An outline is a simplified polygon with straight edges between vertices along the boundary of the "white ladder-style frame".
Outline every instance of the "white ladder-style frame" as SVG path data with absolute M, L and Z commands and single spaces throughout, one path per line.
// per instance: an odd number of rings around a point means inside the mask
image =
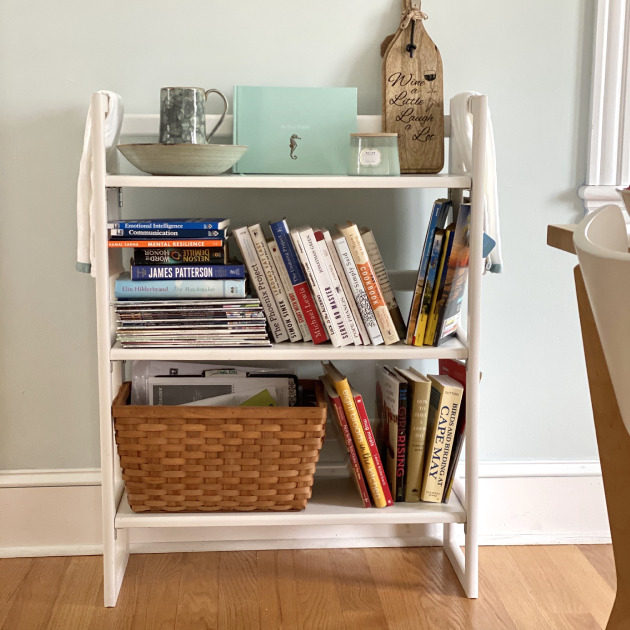
M 485 165 L 487 118 L 487 98 L 482 95 L 471 97 L 469 105 L 473 118 L 473 173 L 469 175 L 404 175 L 400 177 L 284 176 L 223 175 L 206 177 L 169 177 L 107 173 L 104 137 L 104 121 L 108 103 L 106 94 L 94 93 L 91 104 L 95 238 L 97 334 L 102 486 L 104 605 L 115 606 L 124 576 L 129 554 L 129 529 L 135 527 L 260 527 L 282 525 L 335 525 L 405 523 L 441 523 L 443 527 L 443 546 L 468 598 L 478 597 L 478 439 L 480 360 L 480 328 L 484 195 L 482 182 Z M 466 333 L 459 332 L 457 338 L 438 348 L 416 348 L 405 345 L 334 348 L 315 346 L 311 343 L 279 344 L 271 349 L 256 348 L 135 350 L 122 349 L 115 343 L 115 325 L 111 303 L 114 281 L 120 267 L 120 251 L 110 252 L 107 246 L 107 218 L 114 215 L 120 189 L 125 187 L 178 188 L 289 188 L 293 189 L 340 188 L 448 188 L 453 199 L 461 199 L 464 190 L 470 190 L 472 209 Z M 362 360 L 405 360 L 447 357 L 465 359 L 467 364 L 466 405 L 465 478 L 456 479 L 449 504 L 399 504 L 383 509 L 338 506 L 331 502 L 312 500 L 304 511 L 291 513 L 134 514 L 128 507 L 115 447 L 111 405 L 123 378 L 122 361 L 144 359 L 185 360 L 207 360 L 217 361 L 244 360 L 318 360 L 322 358 Z M 126 116 L 122 134 L 137 135 L 156 134 L 158 116 Z M 358 116 L 359 131 L 380 131 L 381 116 Z M 413 287 L 416 271 L 394 274 L 393 283 L 407 282 L 407 288 Z M 464 524 L 465 538 L 464 552 L 460 549 L 455 524 Z M 447 115 L 446 132 L 450 135 L 450 119 Z M 231 121 L 228 117 L 222 128 L 229 129 Z

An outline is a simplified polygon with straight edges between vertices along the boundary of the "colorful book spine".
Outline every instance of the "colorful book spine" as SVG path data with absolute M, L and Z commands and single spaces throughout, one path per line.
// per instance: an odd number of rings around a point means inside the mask
M 116 278 L 114 296 L 119 299 L 173 299 L 230 298 L 245 298 L 245 279 L 240 279 L 170 280 L 154 281 L 132 280 L 127 271 Z
M 325 240 L 324 235 L 322 230 L 316 229 L 313 231 L 323 265 L 328 273 L 331 283 L 332 290 L 335 297 L 343 318 L 347 325 L 352 341 L 356 345 L 362 345 L 361 337 L 345 293 L 342 288 L 340 280 L 332 258 Z
M 110 228 L 110 237 L 135 239 L 142 238 L 160 239 L 169 238 L 212 238 L 226 240 L 226 230 L 182 229 L 171 229 L 167 228 L 163 229 L 125 228 Z
M 389 488 L 385 472 L 370 422 L 364 402 L 361 394 L 351 388 L 353 397 L 362 425 L 369 448 L 376 468 L 380 483 L 382 487 L 385 500 L 387 505 L 393 505 L 394 502 Z
M 313 297 L 302 269 L 294 246 L 291 238 L 288 226 L 285 220 L 269 223 L 273 235 L 283 260 L 292 285 L 294 289 L 301 309 L 315 345 L 326 341 L 328 337 Z
M 373 232 L 370 228 L 363 227 L 360 231 L 363 242 L 372 265 L 379 285 L 388 309 L 399 337 L 404 340 L 406 334 L 406 327 L 398 304 L 382 257 Z
M 331 414 L 335 420 L 334 424 L 345 444 L 346 450 L 348 454 L 352 475 L 361 497 L 364 507 L 371 507 L 372 503 L 370 497 L 368 488 L 366 484 L 364 475 L 357 455 L 352 436 L 343 408 L 340 398 L 328 376 L 324 375 L 319 378 L 323 383 L 327 398 L 332 412 Z
M 222 247 L 225 242 L 221 239 L 183 239 L 151 240 L 129 239 L 124 238 L 122 239 L 108 239 L 108 248 L 179 248 L 183 247 L 188 248 L 217 247 Z
M 371 343 L 364 323 L 356 303 L 352 290 L 350 286 L 342 263 L 329 231 L 325 229 L 322 230 L 323 236 L 338 277 L 343 292 L 346 298 L 357 328 L 361 345 L 368 345 Z
M 471 213 L 471 207 L 469 203 L 462 203 L 459 208 L 451 254 L 449 258 L 443 290 L 440 295 L 437 308 L 438 314 L 438 319 L 433 341 L 433 345 L 439 345 L 455 334 L 459 324 L 466 283 L 468 275 L 469 257 L 469 236 Z
M 230 218 L 206 219 L 200 218 L 198 219 L 152 219 L 144 220 L 140 219 L 120 220 L 110 222 L 106 225 L 110 229 L 178 229 L 225 230 L 230 224 Z
M 422 346 L 423 344 L 434 288 L 435 287 L 441 252 L 445 237 L 445 232 L 442 228 L 436 231 L 433 241 L 431 254 L 425 283 L 422 295 L 422 301 L 420 305 L 420 310 L 413 339 L 413 346 Z
M 355 446 L 371 495 L 374 505 L 379 508 L 386 507 L 387 503 L 374 462 L 351 391 L 347 378 L 340 373 L 331 363 L 323 363 L 324 369 L 330 377 L 341 400 L 345 415 L 352 434 Z
M 396 500 L 401 502 L 405 500 L 405 496 L 407 480 L 407 462 L 408 438 L 407 415 L 407 382 L 390 369 L 393 375 L 399 378 L 398 395 L 399 395 L 398 406 L 397 440 L 396 444 L 397 454 L 397 463 L 396 476 L 399 482 L 396 489 L 400 488 L 400 493 L 397 493 Z
M 350 223 L 338 228 L 346 238 L 351 253 L 378 323 L 385 345 L 396 343 L 400 340 L 379 285 L 372 265 L 356 224 Z
M 241 265 L 146 265 L 137 265 L 132 261 L 130 271 L 132 280 L 162 280 L 197 279 L 218 278 L 222 279 L 235 278 L 245 278 L 245 267 Z
M 337 252 L 360 315 L 365 327 L 370 340 L 373 345 L 381 345 L 384 341 L 362 281 L 346 240 L 342 234 L 333 238 L 333 243 Z
M 446 481 L 451 453 L 456 430 L 457 422 L 463 391 L 463 386 L 450 376 L 430 375 L 431 387 L 428 434 L 428 448 L 420 500 L 436 503 L 442 502 L 446 487 Z
M 439 199 L 434 202 L 432 210 L 421 256 L 414 292 L 411 303 L 408 320 L 406 339 L 407 345 L 413 345 L 413 341 L 422 301 L 422 297 L 430 261 L 432 250 L 434 236 L 438 228 L 444 228 L 447 214 L 451 204 L 447 199 Z
M 193 248 L 138 248 L 134 249 L 133 257 L 135 265 L 166 264 L 226 264 L 228 259 L 227 248 L 227 242 L 223 246 L 219 247 Z
M 271 257 L 274 261 L 277 272 L 295 316 L 301 334 L 304 341 L 312 341 L 312 337 L 301 308 L 294 288 L 291 282 L 275 239 L 270 239 L 267 243 Z
M 437 278 L 432 297 L 424 340 L 424 345 L 432 345 L 437 327 L 438 317 L 438 306 L 440 301 L 440 297 L 444 290 L 449 261 L 452 249 L 454 234 L 454 230 L 446 229 L 446 239 L 441 253 L 439 266 L 437 274 Z
M 271 256 L 263 233 L 260 224 L 251 225 L 248 230 L 267 280 L 267 283 L 276 302 L 281 317 L 291 342 L 302 341 L 302 336 L 299 330 L 295 316 L 281 282 L 273 260 Z
M 266 278 L 261 266 L 257 253 L 249 233 L 248 228 L 246 226 L 236 229 L 233 233 L 249 273 L 250 280 L 260 300 L 273 337 L 276 342 L 282 342 L 289 338 L 283 322 L 281 318 L 274 298 L 268 286 Z

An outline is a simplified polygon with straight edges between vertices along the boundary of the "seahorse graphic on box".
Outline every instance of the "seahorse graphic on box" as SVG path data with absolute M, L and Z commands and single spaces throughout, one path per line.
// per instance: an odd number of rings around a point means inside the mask
M 297 148 L 297 144 L 296 140 L 301 140 L 301 138 L 296 134 L 292 134 L 290 138 L 290 144 L 289 142 L 290 150 L 290 156 L 292 160 L 298 159 L 298 156 L 294 154 L 294 153 Z

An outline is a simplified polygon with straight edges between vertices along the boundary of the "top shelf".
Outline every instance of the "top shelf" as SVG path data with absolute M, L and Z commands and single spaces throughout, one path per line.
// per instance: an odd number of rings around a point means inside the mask
M 397 189 L 442 188 L 466 189 L 471 187 L 471 178 L 467 175 L 438 174 L 434 175 L 403 175 L 395 177 L 359 176 L 277 175 L 246 175 L 236 174 L 209 176 L 175 176 L 125 175 L 107 175 L 105 181 L 106 187 L 117 188 L 129 187 L 138 188 L 231 188 L 254 189 L 276 189 L 280 188 L 297 189 Z

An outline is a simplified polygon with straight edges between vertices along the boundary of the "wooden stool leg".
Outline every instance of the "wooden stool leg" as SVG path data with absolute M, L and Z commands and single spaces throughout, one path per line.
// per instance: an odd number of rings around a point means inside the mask
M 615 601 L 606 630 L 630 629 L 630 437 L 621 417 L 597 330 L 579 266 L 574 270 L 578 304 L 592 406 L 610 528 L 617 576 L 617 591 Z

